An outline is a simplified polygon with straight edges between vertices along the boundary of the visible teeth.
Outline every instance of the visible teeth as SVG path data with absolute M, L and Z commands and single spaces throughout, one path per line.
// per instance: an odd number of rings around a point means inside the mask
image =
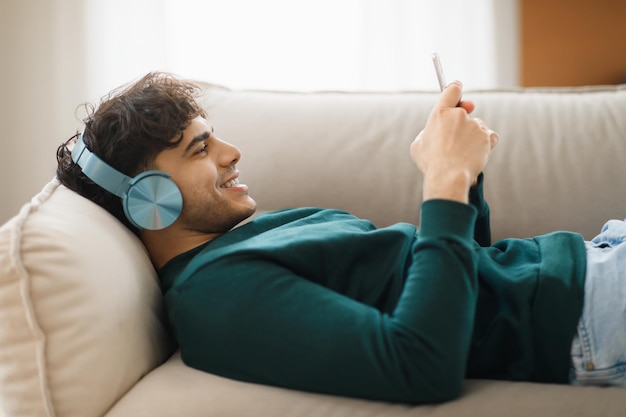
M 238 177 L 227 182 L 220 187 L 223 188 L 230 188 L 238 185 L 239 183 Z

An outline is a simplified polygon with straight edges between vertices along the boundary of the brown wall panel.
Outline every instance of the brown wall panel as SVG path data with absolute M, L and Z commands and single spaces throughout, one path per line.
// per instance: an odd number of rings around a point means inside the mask
M 523 86 L 567 86 L 626 83 L 626 0 L 520 0 L 521 24 L 521 82 Z

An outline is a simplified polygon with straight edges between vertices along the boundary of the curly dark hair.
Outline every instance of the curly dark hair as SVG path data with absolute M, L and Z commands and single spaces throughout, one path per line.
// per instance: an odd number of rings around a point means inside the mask
M 85 104 L 88 114 L 84 121 L 84 142 L 89 149 L 114 168 L 123 173 L 132 177 L 150 168 L 157 155 L 163 150 L 176 147 L 182 139 L 182 132 L 196 116 L 206 117 L 206 113 L 196 99 L 201 94 L 201 88 L 193 82 L 179 79 L 172 74 L 160 72 L 152 72 L 133 83 L 114 90 L 102 99 L 97 109 L 93 104 Z M 134 232 L 139 232 L 126 218 L 120 198 L 103 189 L 83 174 L 80 167 L 71 159 L 71 150 L 78 135 L 77 133 L 57 148 L 57 177 L 62 184 L 106 209 Z

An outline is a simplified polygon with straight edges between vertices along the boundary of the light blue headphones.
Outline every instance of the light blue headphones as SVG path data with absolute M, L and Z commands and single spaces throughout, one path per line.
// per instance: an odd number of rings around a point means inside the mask
M 132 224 L 140 229 L 157 230 L 166 228 L 176 221 L 181 212 L 183 204 L 182 195 L 177 185 L 170 179 L 170 175 L 164 171 L 152 170 L 146 171 L 133 178 L 127 176 L 113 168 L 92 152 L 85 145 L 82 131 L 72 151 L 72 160 L 81 167 L 84 174 L 102 188 L 121 198 L 125 215 Z

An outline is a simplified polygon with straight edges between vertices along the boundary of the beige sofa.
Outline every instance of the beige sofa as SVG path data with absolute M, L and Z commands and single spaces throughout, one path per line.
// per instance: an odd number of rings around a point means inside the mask
M 446 404 L 420 406 L 375 402 L 300 392 L 239 382 L 192 370 L 183 365 L 167 332 L 157 279 L 141 243 L 103 210 L 52 181 L 0 230 L 0 408 L 10 417 L 267 416 L 317 417 L 342 416 L 626 416 L 626 389 L 564 386 L 468 379 L 462 397 Z M 244 153 L 238 168 L 262 211 L 295 206 L 340 207 L 384 226 L 397 221 L 418 222 L 421 177 L 408 156 L 409 145 L 423 125 L 437 94 L 433 92 L 375 93 L 301 93 L 234 91 L 206 84 L 203 99 L 219 137 L 238 145 Z M 500 134 L 501 140 L 486 171 L 486 197 L 491 204 L 494 239 L 531 236 L 557 229 L 575 230 L 591 239 L 608 218 L 626 218 L 626 86 L 569 89 L 486 91 L 467 91 L 464 98 L 476 101 L 476 113 Z

